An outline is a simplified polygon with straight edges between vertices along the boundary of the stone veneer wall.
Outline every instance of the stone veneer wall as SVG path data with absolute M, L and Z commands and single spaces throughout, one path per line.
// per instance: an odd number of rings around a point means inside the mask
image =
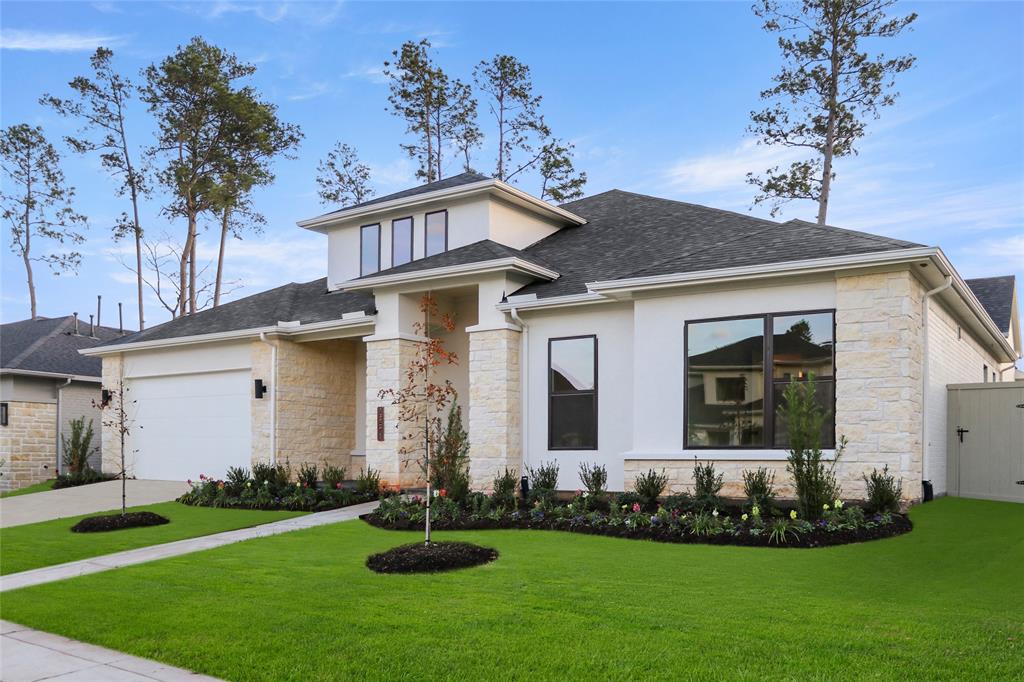
M 422 474 L 418 460 L 422 449 L 402 454 L 401 449 L 413 441 L 404 438 L 412 433 L 411 426 L 398 421 L 399 408 L 393 404 L 390 398 L 380 398 L 379 393 L 383 390 L 399 390 L 405 382 L 407 369 L 410 363 L 414 359 L 418 342 L 404 339 L 388 339 L 366 341 L 366 452 L 365 465 L 379 472 L 382 480 L 390 486 L 417 486 L 423 484 Z M 377 439 L 377 407 L 384 407 L 383 441 Z
M 114 409 L 106 408 L 110 411 L 106 414 L 101 412 L 100 423 L 94 432 L 101 434 L 102 447 L 101 468 L 102 473 L 115 474 L 120 473 L 120 435 L 113 421 Z M 102 357 L 102 378 L 101 387 L 116 393 L 120 385 L 123 372 L 123 354 Z M 113 400 L 112 406 L 116 405 L 116 396 Z M 130 401 L 130 396 L 125 395 L 125 399 Z M 103 421 L 109 421 L 109 424 L 104 424 Z M 126 462 L 129 467 L 133 464 Z M 108 415 L 109 419 L 104 420 Z
M 503 472 L 506 467 L 521 470 L 522 460 L 521 427 L 521 414 L 520 331 L 507 329 L 470 332 L 469 337 L 469 408 L 468 431 L 470 438 L 470 466 L 471 484 L 474 490 L 491 490 L 496 476 Z
M 56 477 L 56 403 L 8 401 L 8 425 L 0 428 L 0 459 L 3 463 L 0 491 L 15 490 Z
M 351 452 L 355 445 L 355 350 L 353 341 L 337 340 L 299 343 L 281 340 L 278 350 L 277 434 L 277 461 L 287 461 L 295 473 L 303 462 L 321 467 L 325 462 L 349 469 Z
M 915 500 L 921 498 L 922 460 L 921 434 L 922 418 L 922 311 L 923 287 L 908 270 L 883 273 L 836 277 L 836 436 L 846 436 L 849 444 L 837 467 L 837 477 L 846 498 L 861 498 L 866 490 L 862 475 L 885 467 L 902 479 L 904 499 Z M 764 466 L 775 473 L 779 496 L 792 497 L 794 492 L 784 460 L 715 460 L 715 469 L 725 474 L 724 496 L 743 497 L 742 471 Z M 637 475 L 651 469 L 666 471 L 671 492 L 692 490 L 693 460 L 626 460 L 624 464 L 625 487 L 630 490 Z
M 271 412 L 273 401 L 269 389 L 261 399 L 250 398 L 251 456 L 251 463 L 270 463 L 272 442 L 271 434 Z M 252 342 L 250 349 L 251 369 L 251 386 L 259 378 L 267 386 L 272 389 L 274 380 L 273 374 L 272 347 L 266 343 L 258 340 Z M 270 342 L 277 345 L 276 339 Z

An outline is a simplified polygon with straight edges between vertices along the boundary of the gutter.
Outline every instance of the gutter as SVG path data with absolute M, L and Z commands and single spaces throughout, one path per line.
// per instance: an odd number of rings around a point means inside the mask
M 55 471 L 57 474 L 61 473 L 63 437 L 62 410 L 62 393 L 63 389 L 72 383 L 73 380 L 70 376 L 65 378 L 65 383 L 57 385 L 56 408 L 56 454 Z
M 921 431 L 922 463 L 922 480 L 924 480 L 924 468 L 929 461 L 928 454 L 927 425 L 928 420 L 927 405 L 928 384 L 930 360 L 929 353 L 929 302 L 932 297 L 952 287 L 954 277 L 947 275 L 943 284 L 925 292 L 922 301 L 922 325 L 923 341 L 921 414 L 922 412 Z
M 529 364 L 528 360 L 529 354 L 529 327 L 519 315 L 517 309 L 513 306 L 508 311 L 511 317 L 522 329 L 520 357 L 521 408 L 521 436 L 522 440 L 521 447 L 521 465 L 520 476 L 524 475 L 527 462 L 527 451 L 529 440 L 529 400 L 528 373 Z
M 277 389 L 278 367 L 278 345 L 269 341 L 264 331 L 259 334 L 259 341 L 270 346 L 271 350 L 271 361 L 272 369 L 270 394 L 270 433 L 271 437 L 270 462 L 272 465 L 276 464 L 277 422 Z
M 354 291 L 372 289 L 383 286 L 418 283 L 443 277 L 484 274 L 490 272 L 513 270 L 552 281 L 560 276 L 558 272 L 518 257 L 504 258 L 450 266 L 424 269 L 389 275 L 371 276 L 355 280 L 341 286 L 343 291 Z

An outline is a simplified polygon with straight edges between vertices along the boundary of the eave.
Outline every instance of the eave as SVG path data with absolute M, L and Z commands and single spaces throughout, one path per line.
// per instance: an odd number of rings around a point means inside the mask
M 552 280 L 559 278 L 558 272 L 518 257 L 510 257 L 478 262 L 413 271 L 387 275 L 364 277 L 344 284 L 341 290 L 348 291 L 370 290 L 390 286 L 404 285 L 454 277 L 479 275 L 494 272 L 517 272 L 537 279 Z

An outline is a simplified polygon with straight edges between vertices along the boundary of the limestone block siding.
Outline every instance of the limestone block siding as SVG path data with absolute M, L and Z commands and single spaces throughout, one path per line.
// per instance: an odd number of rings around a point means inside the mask
M 101 411 L 97 406 L 100 400 L 100 387 L 97 383 L 74 382 L 61 389 L 61 428 L 65 437 L 70 437 L 71 421 L 83 417 L 87 427 L 91 420 L 93 428 L 92 452 L 88 460 L 90 467 L 97 470 L 101 467 L 101 459 L 100 444 L 102 427 Z M 61 445 L 61 466 L 63 469 L 63 449 Z
M 113 419 L 114 404 L 101 412 L 100 426 L 95 431 L 102 434 L 102 446 L 101 471 L 105 473 L 117 474 L 120 470 L 121 466 L 120 458 L 121 452 L 120 434 Z M 123 355 L 112 355 L 102 357 L 102 388 L 107 389 L 116 395 L 122 383 L 124 362 Z
M 521 470 L 522 460 L 521 429 L 521 403 L 520 332 L 516 330 L 500 329 L 473 332 L 469 334 L 469 408 L 468 430 L 470 437 L 470 471 L 472 487 L 477 490 L 492 490 L 494 478 L 507 468 Z
M 44 481 L 56 475 L 56 403 L 8 401 L 8 425 L 0 428 L 0 459 L 3 463 L 0 490 L 13 490 Z
M 409 487 L 423 484 L 422 472 L 418 461 L 422 455 L 422 449 L 415 447 L 419 435 L 411 425 L 398 421 L 399 409 L 389 397 L 380 397 L 380 392 L 387 390 L 399 391 L 405 382 L 407 369 L 415 357 L 418 342 L 405 339 L 370 340 L 366 344 L 366 447 L 365 466 L 377 470 L 387 485 Z M 383 408 L 384 419 L 383 430 L 383 440 L 378 440 L 377 417 L 378 408 Z
M 270 391 L 261 399 L 251 398 L 251 460 L 254 464 L 258 462 L 269 463 L 272 458 L 272 441 L 271 432 L 272 422 L 271 413 L 273 402 Z M 263 381 L 272 388 L 273 374 L 272 355 L 273 351 L 270 345 L 261 341 L 253 341 L 250 349 L 251 365 L 251 378 L 253 382 L 258 379 Z

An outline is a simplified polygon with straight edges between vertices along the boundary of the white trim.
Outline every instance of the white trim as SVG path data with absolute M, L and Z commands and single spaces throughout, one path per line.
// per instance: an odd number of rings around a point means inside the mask
M 473 325 L 465 328 L 464 332 L 469 333 L 502 330 L 508 330 L 517 332 L 521 332 L 522 329 L 519 325 L 508 323 L 503 324 L 483 325 Z
M 622 454 L 624 460 L 692 460 L 704 461 L 708 460 L 721 461 L 786 461 L 789 455 L 788 451 L 772 449 L 690 449 L 688 450 L 638 450 L 628 451 Z M 822 450 L 822 459 L 827 460 L 835 460 L 835 449 Z
M 513 302 L 510 297 L 509 302 L 497 304 L 496 308 L 503 312 L 511 312 L 511 310 L 524 311 L 535 309 L 542 309 L 598 303 L 614 303 L 614 299 L 595 293 L 586 293 L 518 301 Z
M 409 208 L 446 199 L 450 200 L 482 193 L 505 195 L 505 198 L 536 213 L 543 214 L 570 224 L 580 225 L 587 223 L 585 219 L 575 214 L 548 203 L 494 178 L 432 191 L 338 211 L 313 218 L 298 221 L 297 225 L 302 228 L 311 229 L 325 228 L 334 223 L 349 221 L 368 215 L 387 212 L 400 208 Z
M 429 341 L 430 339 L 424 336 L 403 332 L 395 334 L 375 334 L 363 337 L 363 341 L 366 342 L 394 340 L 405 340 L 420 343 Z
M 59 373 L 17 369 L 1 368 L 0 374 L 20 375 L 33 377 L 61 379 L 70 379 L 76 381 L 95 383 L 102 383 L 101 377 L 96 376 L 78 375 L 63 373 Z
M 249 370 L 253 369 L 251 365 L 243 365 L 239 366 L 219 367 L 216 368 L 193 370 L 193 369 L 169 372 L 155 372 L 140 374 L 130 374 L 123 376 L 124 380 L 146 379 L 153 378 L 184 376 L 212 374 L 226 372 L 231 372 Z
M 341 288 L 345 291 L 354 291 L 372 289 L 385 286 L 414 283 L 455 276 L 484 274 L 489 272 L 513 270 L 536 276 L 543 279 L 553 280 L 560 276 L 557 272 L 517 257 L 506 258 L 449 266 L 425 269 L 395 274 L 369 277 L 342 283 Z

